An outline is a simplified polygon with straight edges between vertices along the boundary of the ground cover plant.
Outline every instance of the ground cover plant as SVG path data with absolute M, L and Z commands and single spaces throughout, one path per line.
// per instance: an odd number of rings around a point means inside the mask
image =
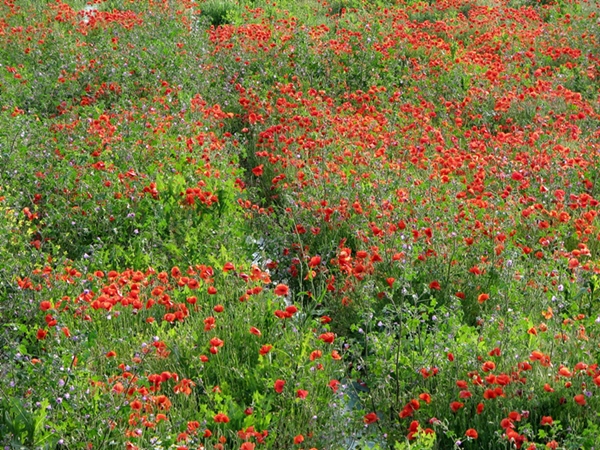
M 387 0 L 371 1 L 95 0 L 4 0 L 0 12 L 0 445 L 17 449 L 428 449 L 573 449 L 598 447 L 600 396 L 600 8 L 592 0 Z

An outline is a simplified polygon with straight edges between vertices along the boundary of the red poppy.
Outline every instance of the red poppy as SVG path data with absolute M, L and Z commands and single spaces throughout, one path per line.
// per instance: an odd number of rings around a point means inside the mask
M 309 356 L 310 361 L 314 361 L 314 360 L 322 357 L 322 351 L 318 350 L 315 350 L 311 352 L 310 357 Z
M 136 399 L 137 400 L 132 401 L 130 404 L 131 409 L 136 410 L 140 410 L 142 407 L 142 403 L 141 401 Z
M 550 416 L 543 416 L 540 424 L 544 426 L 547 425 L 553 425 L 553 418 Z
M 429 288 L 432 290 L 441 290 L 441 286 L 439 282 L 435 280 L 430 283 Z
M 319 256 L 312 256 L 308 264 L 309 267 L 313 268 L 317 266 L 321 263 L 321 257 Z
M 204 331 L 209 331 L 214 328 L 216 327 L 216 321 L 214 317 L 211 316 L 204 319 Z
M 585 397 L 583 394 L 579 394 L 575 396 L 574 397 L 574 401 L 578 404 L 582 406 L 586 405 L 586 402 Z
M 426 393 L 421 393 L 419 396 L 420 399 L 424 401 L 426 402 L 424 403 L 430 404 L 431 400 L 431 398 L 430 394 Z
M 478 302 L 481 304 L 488 300 L 490 298 L 488 294 L 484 293 L 483 293 L 478 296 Z
M 297 397 L 301 399 L 305 399 L 307 397 L 308 393 L 308 391 L 300 389 L 298 389 L 296 395 Z
M 46 311 L 52 308 L 52 305 L 50 301 L 42 301 L 40 304 L 40 308 L 42 311 Z
M 319 339 L 326 343 L 331 344 L 333 343 L 335 338 L 335 334 L 331 332 L 327 332 L 322 334 L 319 336 Z
M 46 330 L 40 329 L 37 332 L 36 336 L 38 340 L 44 340 L 46 337 L 48 333 Z
M 254 327 L 251 327 L 250 329 L 250 333 L 260 337 L 262 333 L 261 332 L 258 328 Z
M 274 291 L 276 295 L 281 296 L 287 296 L 289 293 L 289 287 L 286 285 L 282 284 L 278 284 L 275 288 Z
M 334 393 L 337 392 L 338 388 L 341 383 L 337 380 L 333 379 L 335 380 L 331 380 L 328 384 L 328 386 L 332 389 Z
M 219 347 L 223 346 L 224 343 L 225 342 L 220 339 L 216 337 L 214 338 L 212 338 L 209 342 L 211 346 L 215 347 Z
M 478 434 L 476 430 L 472 428 L 470 428 L 465 432 L 465 436 L 470 437 L 468 438 L 476 439 L 478 438 Z
M 294 444 L 302 444 L 300 443 L 304 442 L 304 438 L 302 434 L 300 434 L 294 437 Z
M 372 412 L 367 414 L 366 414 L 363 419 L 364 423 L 369 424 L 371 424 L 377 422 L 379 419 L 376 413 Z
M 499 347 L 496 347 L 487 354 L 490 356 L 499 356 L 501 355 L 501 351 Z
M 284 380 L 278 379 L 277 379 L 274 384 L 274 390 L 278 393 L 282 393 L 286 382 Z
M 217 423 L 228 423 L 229 421 L 229 420 L 228 416 L 222 413 L 219 413 L 214 416 L 214 421 Z
M 488 372 L 494 370 L 496 366 L 494 362 L 490 361 L 486 361 L 482 366 L 482 371 L 484 372 Z
M 259 350 L 260 355 L 264 355 L 263 356 L 269 353 L 273 347 L 271 346 L 273 345 L 266 344 L 261 347 L 260 352 Z
M 450 404 L 450 406 L 451 410 L 456 413 L 458 410 L 464 407 L 464 403 L 458 402 L 459 401 L 455 401 Z

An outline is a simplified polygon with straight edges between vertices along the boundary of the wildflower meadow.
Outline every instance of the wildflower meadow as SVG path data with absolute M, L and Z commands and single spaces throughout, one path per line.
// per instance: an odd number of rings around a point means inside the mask
M 6 449 L 247 450 L 474 449 L 600 449 L 600 5 L 594 0 L 97 0 L 1 0 L 0 5 L 0 447 Z

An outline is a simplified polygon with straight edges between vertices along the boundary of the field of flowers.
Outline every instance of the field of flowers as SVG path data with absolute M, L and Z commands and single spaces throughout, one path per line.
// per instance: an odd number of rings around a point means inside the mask
M 1 0 L 0 11 L 0 442 L 4 449 L 552 449 L 600 449 L 600 8 L 595 0 L 109 0 Z

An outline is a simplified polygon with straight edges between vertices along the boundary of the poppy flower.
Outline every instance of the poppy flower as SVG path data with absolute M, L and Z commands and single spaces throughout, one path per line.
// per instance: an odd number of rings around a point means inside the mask
M 240 449 L 241 450 L 254 450 L 255 448 L 255 444 L 250 442 L 245 442 L 241 444 Z
M 472 393 L 470 391 L 466 390 L 461 390 L 459 394 L 459 398 L 464 399 L 472 397 Z
M 484 372 L 488 372 L 493 371 L 496 367 L 495 363 L 491 361 L 486 361 L 482 366 L 482 371 Z
M 142 403 L 141 401 L 136 399 L 137 400 L 132 401 L 130 404 L 131 409 L 136 410 L 140 410 L 142 407 Z
M 263 167 L 264 169 L 264 165 L 262 164 L 258 166 L 253 168 L 252 171 L 253 174 L 258 177 L 258 176 L 262 176 L 264 172 Z
M 251 327 L 250 329 L 250 333 L 260 337 L 262 333 L 261 332 L 258 328 L 254 327 Z
M 163 316 L 163 320 L 170 323 L 174 322 L 176 318 L 175 314 L 171 313 L 167 313 Z
M 426 402 L 424 403 L 430 404 L 431 400 L 431 398 L 430 394 L 426 393 L 421 393 L 419 396 L 420 399 L 424 401 Z
M 465 436 L 470 437 L 468 438 L 476 439 L 478 438 L 478 434 L 476 430 L 472 428 L 470 428 L 465 432 Z
M 337 380 L 333 379 L 328 384 L 328 386 L 332 389 L 334 393 L 337 392 L 338 388 L 341 383 Z
M 52 308 L 52 305 L 50 301 L 42 301 L 40 304 L 40 308 L 42 311 L 46 311 Z
M 325 333 L 324 333 L 319 336 L 319 340 L 321 340 L 326 343 L 331 344 L 333 343 L 335 338 L 335 334 L 331 332 L 327 332 Z
M 464 407 L 464 403 L 458 402 L 459 401 L 455 401 L 450 404 L 450 406 L 451 410 L 456 413 L 458 410 Z
M 304 442 L 304 438 L 302 434 L 300 434 L 294 437 L 294 444 L 302 444 L 300 443 Z
M 321 262 L 321 257 L 319 256 L 312 256 L 308 264 L 309 267 L 312 268 L 317 267 Z
M 308 391 L 300 389 L 298 389 L 296 393 L 296 397 L 301 399 L 305 399 L 307 397 L 308 393 Z
M 441 290 L 441 286 L 439 282 L 437 281 L 432 281 L 429 286 L 430 289 L 433 290 Z
M 229 421 L 229 420 L 228 416 L 222 413 L 219 413 L 215 415 L 213 419 L 216 423 L 228 423 Z
M 216 327 L 216 321 L 214 317 L 211 316 L 204 319 L 204 323 L 205 327 L 204 326 L 204 331 L 209 331 L 214 328 Z
M 490 298 L 488 294 L 484 293 L 483 293 L 478 296 L 478 301 L 481 305 L 482 304 Z
M 274 292 L 275 292 L 276 295 L 281 296 L 287 296 L 289 293 L 289 287 L 286 285 L 282 284 L 278 284 L 275 288 Z
M 322 357 L 322 351 L 318 350 L 315 350 L 311 352 L 310 357 L 309 356 L 310 361 L 314 361 L 314 360 Z
M 213 286 L 209 286 L 208 291 L 207 289 L 208 294 L 213 295 L 217 293 L 217 289 Z
M 216 337 L 214 338 L 212 338 L 209 342 L 211 346 L 215 347 L 219 347 L 223 346 L 224 343 L 225 342 L 220 339 Z
M 369 424 L 375 423 L 375 422 L 379 420 L 379 419 L 376 413 L 372 412 L 367 414 L 366 414 L 363 419 L 364 423 Z
M 40 329 L 37 332 L 36 336 L 38 340 L 44 340 L 46 337 L 48 333 L 46 330 Z
M 574 401 L 578 404 L 582 406 L 586 405 L 586 402 L 585 397 L 583 394 L 579 394 L 575 396 L 574 397 Z
M 540 424 L 544 426 L 547 425 L 553 425 L 553 418 L 550 416 L 543 416 L 541 420 Z
M 264 355 L 263 356 L 269 353 L 273 347 L 272 345 L 266 344 L 261 347 L 260 352 L 259 350 L 260 355 Z
M 278 379 L 277 379 L 274 384 L 274 389 L 278 394 L 282 393 L 286 382 L 284 380 Z
M 491 350 L 488 354 L 490 356 L 499 356 L 501 355 L 501 351 L 499 347 L 495 347 L 495 348 Z

